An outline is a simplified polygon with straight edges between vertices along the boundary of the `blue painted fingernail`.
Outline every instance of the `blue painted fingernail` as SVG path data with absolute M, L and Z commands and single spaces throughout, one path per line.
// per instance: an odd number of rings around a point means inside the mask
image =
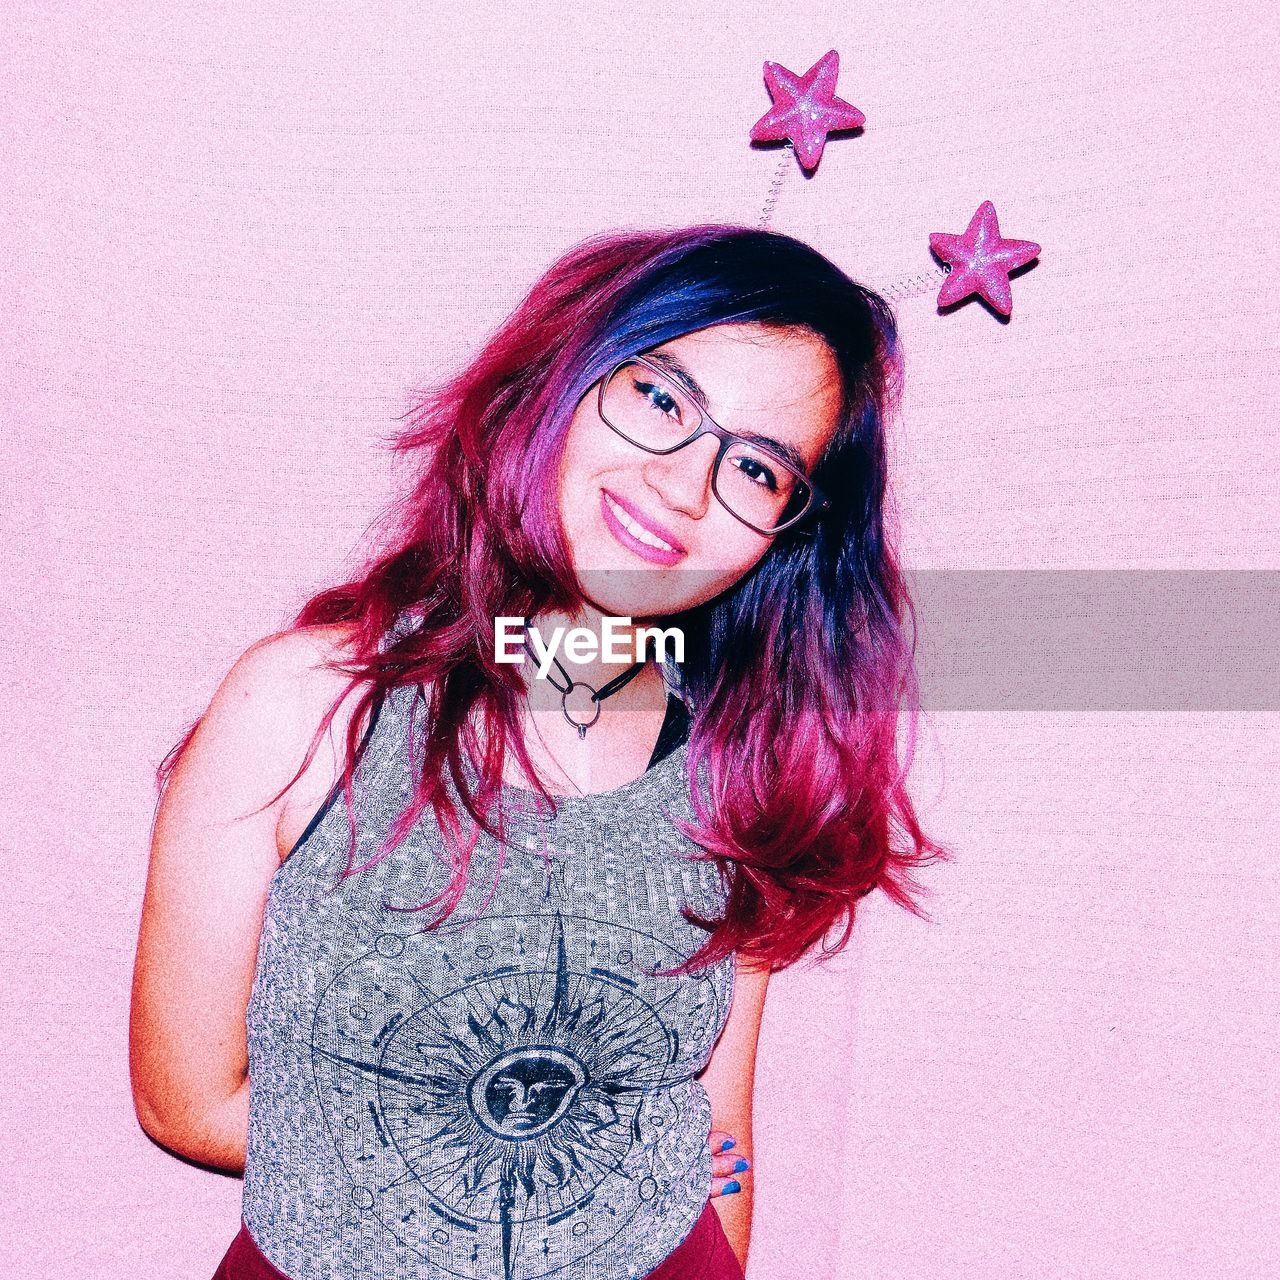
M 736 1193 L 741 1190 L 741 1185 L 735 1178 L 726 1183 L 721 1193 L 725 1195 Z
M 744 1158 L 739 1157 L 733 1167 L 733 1172 L 739 1172 L 748 1170 L 750 1167 L 750 1163 Z
M 729 1138 L 724 1141 L 720 1150 L 724 1151 L 729 1149 L 736 1145 L 735 1140 L 731 1138 Z

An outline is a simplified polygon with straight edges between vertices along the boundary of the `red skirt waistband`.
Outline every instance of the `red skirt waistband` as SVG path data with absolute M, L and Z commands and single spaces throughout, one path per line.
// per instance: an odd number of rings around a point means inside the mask
M 744 1280 L 742 1268 L 725 1234 L 717 1212 L 709 1199 L 698 1220 L 684 1240 L 645 1280 Z M 263 1255 L 243 1221 L 239 1230 L 211 1280 L 291 1280 Z

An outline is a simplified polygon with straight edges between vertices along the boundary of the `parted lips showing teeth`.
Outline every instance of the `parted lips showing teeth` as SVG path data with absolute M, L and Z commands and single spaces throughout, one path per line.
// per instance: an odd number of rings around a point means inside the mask
M 632 517 L 606 492 L 603 496 L 611 512 L 632 536 L 645 544 L 670 553 L 676 553 L 680 550 L 658 537 Z

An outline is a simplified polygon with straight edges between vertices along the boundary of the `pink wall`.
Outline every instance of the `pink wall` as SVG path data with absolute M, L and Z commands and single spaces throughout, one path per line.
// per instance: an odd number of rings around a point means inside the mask
M 17 269 L 6 292 L 8 617 L 19 655 L 0 696 L 22 749 L 8 763 L 4 940 L 6 1211 L 0 1229 L 0 1272 L 78 1278 L 209 1276 L 237 1224 L 239 1183 L 183 1165 L 144 1138 L 132 1114 L 125 1066 L 128 983 L 146 859 L 153 768 L 238 654 L 341 571 L 392 479 L 376 443 L 411 385 L 469 352 L 555 254 L 588 232 L 624 225 L 756 219 L 778 162 L 745 142 L 766 101 L 759 68 L 767 57 L 801 70 L 831 46 L 842 51 L 841 93 L 868 115 L 865 136 L 834 141 L 812 181 L 786 170 L 775 220 L 878 288 L 930 267 L 927 233 L 961 229 L 982 198 L 995 200 L 1005 234 L 1042 243 L 1042 262 L 1015 282 L 1010 325 L 973 303 L 941 318 L 927 294 L 900 303 L 910 382 L 897 442 L 909 564 L 917 568 L 1280 568 L 1277 508 L 1274 94 L 1261 86 L 1276 34 L 1272 6 L 1240 4 L 868 5 L 798 0 L 769 4 L 269 5 L 27 4 L 5 28 L 5 255 Z M 1263 1277 L 1280 1270 L 1267 1234 L 1277 1218 L 1277 716 L 1274 711 L 939 711 L 931 717 L 915 791 L 926 822 L 959 856 L 933 875 L 932 926 L 873 900 L 838 967 L 775 980 L 761 1047 L 753 1280 L 950 1277 Z

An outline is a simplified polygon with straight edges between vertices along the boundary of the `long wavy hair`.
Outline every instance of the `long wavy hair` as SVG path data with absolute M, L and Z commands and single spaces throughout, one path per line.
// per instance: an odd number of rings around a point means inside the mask
M 348 725 L 342 783 L 351 819 L 345 877 L 366 870 L 397 846 L 429 807 L 442 832 L 451 870 L 446 887 L 416 910 L 441 907 L 425 928 L 436 929 L 455 910 L 468 885 L 472 856 L 481 830 L 502 841 L 501 786 L 507 750 L 536 777 L 519 729 L 524 676 L 493 656 L 493 618 L 577 611 L 585 602 L 571 565 L 557 501 L 558 468 L 570 419 L 585 393 L 620 360 L 711 325 L 751 323 L 817 333 L 836 357 L 843 394 L 838 426 L 813 475 L 831 502 L 822 516 L 778 535 L 761 561 L 729 590 L 684 614 L 685 658 L 679 673 L 692 714 L 687 760 L 692 816 L 680 829 L 721 868 L 728 899 L 721 919 L 683 913 L 709 935 L 679 970 L 712 964 L 732 953 L 779 970 L 819 945 L 824 959 L 847 944 L 858 900 L 877 888 L 923 919 L 915 870 L 950 853 L 923 833 L 904 785 L 915 751 L 919 712 L 914 611 L 895 552 L 886 467 L 886 427 L 900 394 L 902 364 L 890 305 L 811 248 L 784 234 L 733 226 L 706 225 L 676 230 L 611 234 L 586 240 L 554 263 L 468 366 L 439 386 L 416 391 L 389 445 L 414 476 L 380 522 L 381 547 L 358 577 L 310 598 L 291 627 L 350 624 L 352 659 L 332 665 L 364 686 Z M 420 684 L 426 703 L 410 802 L 388 830 L 376 856 L 354 866 L 357 841 L 352 793 L 361 717 L 390 687 Z M 351 684 L 320 723 L 302 766 L 271 805 L 302 775 Z M 198 720 L 157 771 L 161 793 Z M 407 609 L 421 620 L 391 644 L 382 642 Z M 899 756 L 898 730 L 905 717 L 905 748 Z

